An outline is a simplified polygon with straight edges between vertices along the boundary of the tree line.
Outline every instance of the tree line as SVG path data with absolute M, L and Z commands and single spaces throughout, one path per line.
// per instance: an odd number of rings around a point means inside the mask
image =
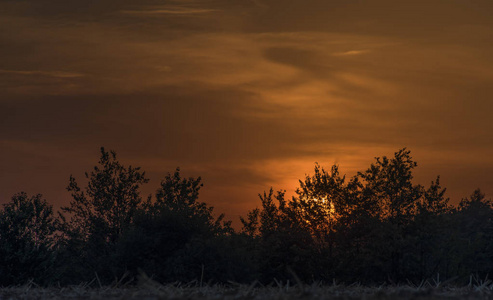
M 163 178 L 155 194 L 144 199 L 140 188 L 149 181 L 141 168 L 122 165 L 117 159 L 115 152 L 102 149 L 98 164 L 86 174 L 87 184 L 83 188 L 71 175 L 67 189 L 71 195 L 71 203 L 57 212 L 41 195 L 30 196 L 22 192 L 15 195 L 0 209 L 0 285 L 5 286 L 24 283 L 31 280 L 40 285 L 66 285 L 97 280 L 97 284 L 109 284 L 113 282 L 133 283 L 139 274 L 145 274 L 160 282 L 188 282 L 196 280 L 213 283 L 220 282 L 250 283 L 256 280 L 265 283 L 292 280 L 377 284 L 385 282 L 418 282 L 438 275 L 443 279 L 464 282 L 472 275 L 483 278 L 493 271 L 493 203 L 478 189 L 454 207 L 450 204 L 438 177 L 427 187 L 413 183 L 413 170 L 418 166 L 407 149 L 398 150 L 393 157 L 377 157 L 369 168 L 350 178 L 340 174 L 337 164 L 327 170 L 316 164 L 313 174 L 300 181 L 294 197 L 287 199 L 284 191 L 266 191 L 259 195 L 261 205 L 240 219 L 243 228 L 235 231 L 224 216 L 214 217 L 213 208 L 200 200 L 201 178 L 182 178 L 179 169 Z

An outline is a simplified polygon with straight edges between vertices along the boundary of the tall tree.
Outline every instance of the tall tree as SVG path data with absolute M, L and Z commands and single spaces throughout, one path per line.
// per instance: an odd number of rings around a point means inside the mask
M 375 256 L 375 261 L 379 264 L 384 274 L 389 274 L 389 277 L 394 280 L 404 280 L 403 275 L 404 268 L 403 263 L 404 255 L 408 252 L 407 249 L 413 243 L 407 234 L 406 228 L 414 216 L 416 204 L 423 194 L 423 187 L 412 183 L 413 176 L 412 171 L 418 165 L 412 158 L 408 149 L 404 148 L 394 153 L 394 157 L 390 158 L 385 156 L 376 158 L 376 162 L 372 164 L 366 171 L 357 173 L 358 180 L 361 184 L 361 192 L 365 202 L 378 204 L 378 213 L 383 225 L 376 233 L 374 239 L 375 246 L 373 251 Z
M 222 277 L 220 273 L 227 273 L 220 261 L 224 257 L 217 255 L 220 249 L 217 238 L 231 232 L 230 222 L 223 222 L 224 214 L 214 219 L 213 208 L 203 202 L 199 201 L 199 193 L 202 186 L 201 178 L 185 178 L 181 176 L 179 167 L 175 172 L 167 175 L 156 192 L 154 202 L 150 197 L 139 212 L 131 228 L 124 236 L 118 247 L 118 254 L 122 264 L 133 273 L 140 269 L 162 281 L 172 281 L 179 280 L 188 281 L 199 278 L 201 265 L 207 268 L 209 276 Z M 221 270 L 211 274 L 213 268 L 217 268 Z
M 108 283 L 116 276 L 121 276 L 119 268 L 115 263 L 116 246 L 126 230 L 132 223 L 142 201 L 140 190 L 141 186 L 149 181 L 139 167 L 125 166 L 118 161 L 114 151 L 109 152 L 102 148 L 99 163 L 90 173 L 86 172 L 87 186 L 82 189 L 72 175 L 67 190 L 73 195 L 69 207 L 63 207 L 59 213 L 60 225 L 59 230 L 62 234 L 59 245 L 60 251 L 58 262 L 59 280 L 66 283 L 76 283 L 82 280 L 91 280 L 96 272 L 103 282 Z
M 63 231 L 71 238 L 77 238 L 83 240 L 89 239 L 91 235 L 98 234 L 101 239 L 114 244 L 122 234 L 123 230 L 131 223 L 137 209 L 142 200 L 140 193 L 140 187 L 149 181 L 145 176 L 145 172 L 141 172 L 139 167 L 125 166 L 118 161 L 114 151 L 107 152 L 102 146 L 99 166 L 95 166 L 90 173 L 85 173 L 88 183 L 84 190 L 80 188 L 75 178 L 71 175 L 67 189 L 71 194 L 73 199 L 68 207 L 64 207 L 60 210 L 69 215 L 69 220 L 61 213 L 62 227 Z
M 385 156 L 376 158 L 376 162 L 371 165 L 365 172 L 358 172 L 358 176 L 364 184 L 363 191 L 366 197 L 377 199 L 381 209 L 380 213 L 382 217 L 390 220 L 395 223 L 400 223 L 405 222 L 406 217 L 413 213 L 414 205 L 421 196 L 422 192 L 422 185 L 414 185 L 412 181 L 413 177 L 412 171 L 417 165 L 410 155 L 410 151 L 404 148 L 395 153 L 393 158 L 389 158 Z
M 300 186 L 296 191 L 298 197 L 293 197 L 290 206 L 296 214 L 298 219 L 303 220 L 302 224 L 311 232 L 318 252 L 322 252 L 327 250 L 329 260 L 333 260 L 333 254 L 335 238 L 334 234 L 336 224 L 343 214 L 347 213 L 348 207 L 345 195 L 346 186 L 345 181 L 345 176 L 341 176 L 337 165 L 333 165 L 330 171 L 327 171 L 316 163 L 313 176 L 306 175 L 305 180 L 299 182 Z
M 480 189 L 476 189 L 469 197 L 462 199 L 454 216 L 457 236 L 456 243 L 457 267 L 456 265 L 458 275 L 465 277 L 471 274 L 475 274 L 484 278 L 490 273 L 493 268 L 493 264 L 491 260 L 493 251 L 491 246 L 493 222 L 493 203 L 491 199 L 486 198 L 485 194 Z
M 243 224 L 243 231 L 254 237 L 258 247 L 255 247 L 257 267 L 261 274 L 260 279 L 266 282 L 270 282 L 275 278 L 283 280 L 292 278 L 293 271 L 301 278 L 308 280 L 316 274 L 320 274 L 324 273 L 326 264 L 320 262 L 320 258 L 323 256 L 320 249 L 314 241 L 313 234 L 303 218 L 299 218 L 299 213 L 298 209 L 294 204 L 294 200 L 289 202 L 285 200 L 285 191 L 278 191 L 275 195 L 272 187 L 269 192 L 265 192 L 259 195 L 261 202 L 261 208 L 255 209 L 248 213 L 248 220 L 241 219 Z
M 416 203 L 416 209 L 414 217 L 409 225 L 407 230 L 413 240 L 413 245 L 407 254 L 405 265 L 407 269 L 405 271 L 409 280 L 415 280 L 420 281 L 432 277 L 438 273 L 445 278 L 449 277 L 448 270 L 448 266 L 453 250 L 451 237 L 453 234 L 451 230 L 450 217 L 453 210 L 449 203 L 449 198 L 445 197 L 446 189 L 441 186 L 439 175 L 431 184 L 428 188 L 424 190 L 422 196 Z
M 50 274 L 53 260 L 52 246 L 54 241 L 55 223 L 52 206 L 47 204 L 40 193 L 29 198 L 26 193 L 22 192 L 13 196 L 9 203 L 5 204 L 0 212 L 0 285 L 13 284 L 17 284 L 32 278 L 39 283 L 45 283 Z

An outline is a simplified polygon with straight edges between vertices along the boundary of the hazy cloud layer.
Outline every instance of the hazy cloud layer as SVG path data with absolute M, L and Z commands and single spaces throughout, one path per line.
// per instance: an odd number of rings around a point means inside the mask
M 99 146 L 115 149 L 123 161 L 142 166 L 154 179 L 147 193 L 157 188 L 159 179 L 179 165 L 187 175 L 201 176 L 205 179 L 204 199 L 234 216 L 257 204 L 256 194 L 272 186 L 294 190 L 298 179 L 312 171 L 314 161 L 327 165 L 339 163 L 342 171 L 350 174 L 367 167 L 375 156 L 388 155 L 405 146 L 411 149 L 420 164 L 416 178 L 425 185 L 439 174 L 456 202 L 478 186 L 493 194 L 493 179 L 487 172 L 493 165 L 490 153 L 493 145 L 491 115 L 493 90 L 493 22 L 489 15 L 493 6 L 492 1 L 323 1 L 319 0 L 299 1 L 262 0 L 248 1 L 157 1 L 104 0 L 100 1 L 58 0 L 7 0 L 0 3 L 0 129 L 1 166 L 0 202 L 6 202 L 13 193 L 23 190 L 43 193 L 56 204 L 66 203 L 68 196 L 63 190 L 71 173 L 79 177 L 97 161 Z

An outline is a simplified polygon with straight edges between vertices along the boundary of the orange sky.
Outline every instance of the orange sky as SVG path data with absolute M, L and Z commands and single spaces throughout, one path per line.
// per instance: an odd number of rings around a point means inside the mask
M 43 193 L 49 202 L 59 205 L 70 201 L 65 189 L 70 173 L 79 178 L 97 162 L 100 146 L 115 150 L 122 162 L 144 167 L 151 179 L 145 192 L 155 191 L 162 177 L 179 165 L 185 175 L 203 176 L 204 185 L 202 199 L 233 219 L 259 204 L 257 194 L 269 188 L 294 190 L 298 179 L 312 172 L 315 161 L 327 167 L 337 162 L 341 171 L 350 175 L 369 166 L 375 156 L 391 155 L 401 147 L 408 147 L 419 164 L 415 181 L 427 185 L 439 174 L 454 204 L 480 186 L 490 198 L 493 193 L 493 140 L 491 116 L 493 109 L 493 0 L 374 0 L 200 0 L 107 0 L 93 1 L 71 0 L 2 0 L 0 6 L 0 203 L 6 203 L 15 192 Z

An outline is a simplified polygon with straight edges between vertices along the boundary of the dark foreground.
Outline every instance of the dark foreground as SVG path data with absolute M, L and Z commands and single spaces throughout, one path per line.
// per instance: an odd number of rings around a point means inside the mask
M 427 282 L 418 286 L 409 285 L 369 287 L 362 286 L 355 284 L 349 286 L 336 284 L 328 285 L 317 284 L 307 285 L 286 285 L 278 283 L 274 285 L 264 286 L 259 284 L 245 285 L 233 284 L 227 285 L 201 286 L 197 283 L 189 284 L 174 284 L 162 285 L 151 280 L 147 280 L 133 287 L 108 287 L 92 288 L 87 285 L 83 285 L 59 288 L 42 288 L 32 284 L 15 287 L 0 288 L 0 300 L 15 299 L 137 299 L 141 300 L 162 299 L 270 299 L 493 299 L 493 284 L 489 281 L 483 283 L 461 287 L 435 285 Z

